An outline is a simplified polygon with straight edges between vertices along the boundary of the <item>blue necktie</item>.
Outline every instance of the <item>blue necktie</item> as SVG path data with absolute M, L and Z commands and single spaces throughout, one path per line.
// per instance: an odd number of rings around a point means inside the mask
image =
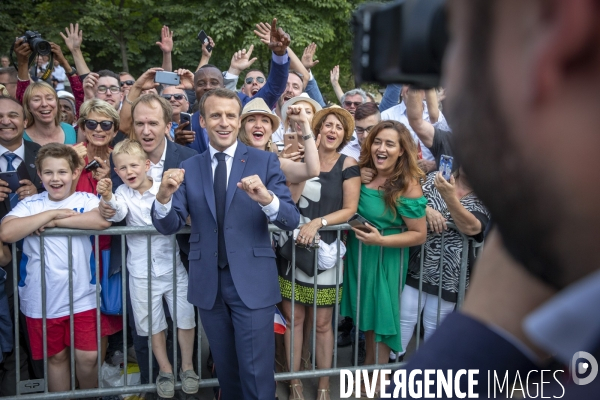
M 224 235 L 224 223 L 227 183 L 227 175 L 226 154 L 221 152 L 215 154 L 215 157 L 218 161 L 214 176 L 214 188 L 218 234 L 218 264 L 219 268 L 223 268 L 228 265 L 227 254 Z
M 17 171 L 12 163 L 18 156 L 17 155 L 13 153 L 8 152 L 3 154 L 3 156 L 7 161 L 7 167 L 6 172 L 8 172 Z M 13 208 L 17 205 L 18 201 L 19 201 L 18 196 L 16 193 L 12 193 L 10 194 L 9 195 L 9 200 L 11 207 L 12 208 Z

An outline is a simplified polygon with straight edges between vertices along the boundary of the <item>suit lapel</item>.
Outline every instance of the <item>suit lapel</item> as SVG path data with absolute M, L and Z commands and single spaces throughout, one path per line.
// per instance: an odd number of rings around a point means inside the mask
M 166 146 L 167 148 L 165 156 L 165 160 L 163 170 L 163 172 L 173 168 L 178 168 L 179 164 L 178 150 L 176 145 L 172 142 L 170 140 L 166 140 Z
M 225 212 L 227 212 L 237 189 L 237 183 L 241 180 L 246 164 L 248 154 L 246 145 L 239 141 L 238 140 L 237 148 L 233 160 L 231 170 L 228 181 L 228 186 L 226 200 L 226 205 Z
M 34 163 L 37 156 L 37 152 L 40 147 L 39 145 L 33 146 L 33 142 L 29 142 L 25 141 L 25 157 L 24 161 L 21 165 L 25 164 L 25 168 L 29 177 L 28 179 L 37 187 L 41 187 L 41 183 Z
M 211 162 L 210 152 L 206 151 L 200 155 L 200 168 L 201 182 L 203 186 L 205 196 L 211 212 L 215 221 L 217 221 L 216 214 L 215 198 L 214 193 L 213 180 L 213 176 Z

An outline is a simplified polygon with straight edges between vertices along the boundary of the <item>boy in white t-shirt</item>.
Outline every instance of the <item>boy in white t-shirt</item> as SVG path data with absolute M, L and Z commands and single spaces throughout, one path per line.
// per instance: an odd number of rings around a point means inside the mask
M 35 162 L 37 170 L 46 191 L 26 198 L 19 202 L 15 208 L 5 216 L 0 227 L 0 241 L 12 243 L 24 238 L 19 286 L 20 308 L 26 317 L 33 359 L 43 359 L 41 268 L 40 238 L 30 235 L 50 227 L 102 230 L 112 225 L 100 216 L 98 209 L 99 199 L 88 193 L 74 192 L 75 183 L 81 171 L 79 156 L 72 147 L 61 144 L 54 143 L 43 146 L 39 151 Z M 95 266 L 90 236 L 73 236 L 70 255 L 68 251 L 68 238 L 63 236 L 49 236 L 44 239 L 48 373 L 48 384 L 50 392 L 70 390 L 70 373 L 69 350 L 70 343 L 69 298 L 69 255 L 72 259 L 75 362 L 77 366 L 77 379 L 81 389 L 97 387 L 96 285 Z
M 178 337 L 182 358 L 180 375 L 183 391 L 189 395 L 198 392 L 199 377 L 194 372 L 192 359 L 195 330 L 194 307 L 187 301 L 188 275 L 180 259 L 178 244 L 171 237 L 154 234 L 151 238 L 151 272 L 148 268 L 146 235 L 127 235 L 127 244 L 129 249 L 127 257 L 127 268 L 130 275 L 130 293 L 137 333 L 141 336 L 151 335 L 152 349 L 160 368 L 156 383 L 158 393 L 161 397 L 170 398 L 174 396 L 174 378 L 173 369 L 167 356 L 165 331 L 167 327 L 162 298 L 166 299 L 171 316 L 174 312 L 174 303 L 176 302 Z M 125 184 L 118 187 L 114 195 L 112 193 L 112 183 L 110 179 L 102 179 L 97 186 L 97 192 L 102 195 L 102 200 L 117 212 L 109 221 L 117 222 L 126 218 L 127 226 L 152 226 L 151 208 L 161 182 L 153 182 L 147 173 L 150 167 L 150 161 L 139 142 L 127 139 L 115 145 L 112 155 L 116 172 Z M 152 326 L 149 333 L 149 319 L 148 288 L 150 280 L 152 302 L 151 306 Z M 174 299 L 173 278 L 174 272 L 176 277 L 177 293 Z M 173 262 L 173 250 L 176 254 L 175 272 Z

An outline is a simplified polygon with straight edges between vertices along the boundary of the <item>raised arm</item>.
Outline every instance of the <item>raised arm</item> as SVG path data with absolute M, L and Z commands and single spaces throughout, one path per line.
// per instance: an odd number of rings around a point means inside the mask
M 156 72 L 162 70 L 162 68 L 150 68 L 139 77 L 131 87 L 122 104 L 122 107 L 120 111 L 120 130 L 127 133 L 131 133 L 133 128 L 131 106 L 134 100 L 140 97 L 142 91 L 156 87 L 158 84 L 154 82 Z
M 73 57 L 76 69 L 79 76 L 85 75 L 90 73 L 89 69 L 81 51 L 82 37 L 82 32 L 79 28 L 78 22 L 75 26 L 71 23 L 69 27 L 65 28 L 66 35 L 60 32 L 61 37 L 63 38 L 67 47 L 71 53 Z
M 341 104 L 342 98 L 344 93 L 340 85 L 339 84 L 339 65 L 336 65 L 330 72 L 330 81 L 332 85 L 335 94 L 337 98 L 339 103 Z
M 120 222 L 125 218 L 128 212 L 128 207 L 126 202 L 122 198 L 122 193 L 117 187 L 117 192 L 113 196 L 112 189 L 112 182 L 110 178 L 102 178 L 97 185 L 97 192 L 102 198 L 101 202 L 105 203 L 107 205 L 113 210 L 115 211 L 115 215 L 107 218 L 107 216 L 100 213 L 106 220 L 113 222 Z
M 303 107 L 297 106 L 290 106 L 287 112 L 290 119 L 293 123 L 297 124 L 301 131 L 299 134 L 307 138 L 304 142 L 305 150 L 304 159 L 304 163 L 292 161 L 284 158 L 280 159 L 281 164 L 281 168 L 285 176 L 288 183 L 297 184 L 305 181 L 319 175 L 320 171 L 320 162 L 317 148 L 307 116 Z
M 23 96 L 24 92 L 31 82 L 29 72 L 29 58 L 32 53 L 32 51 L 28 43 L 23 40 L 24 39 L 19 38 L 15 43 L 14 48 L 17 58 L 18 67 L 18 71 L 17 94 L 17 98 L 22 104 Z
M 314 59 L 317 46 L 314 42 L 307 46 L 304 50 L 303 55 L 301 60 L 304 66 L 309 72 L 309 79 L 305 91 L 309 96 L 311 98 L 319 103 L 321 107 L 325 107 L 326 105 L 323 98 L 315 78 L 312 72 L 312 68 L 320 62 L 317 60 L 312 60 Z
M 429 89 L 425 91 L 425 98 L 428 109 L 429 119 L 432 124 L 434 124 L 439 121 L 440 113 L 439 106 L 438 97 L 437 93 L 435 89 Z
M 410 125 L 421 141 L 427 148 L 431 148 L 433 145 L 433 141 L 435 133 L 434 126 L 429 122 L 423 119 L 423 91 L 409 88 L 406 98 L 406 104 L 407 116 Z
M 161 49 L 163 56 L 162 68 L 166 71 L 173 71 L 172 62 L 173 36 L 173 32 L 169 30 L 168 26 L 162 26 L 161 35 L 161 41 L 155 43 Z
M 212 50 L 214 50 L 215 44 L 213 40 L 209 35 L 208 37 L 209 43 L 203 43 L 202 46 L 202 53 L 200 61 L 198 66 L 196 69 L 196 71 L 200 69 L 203 66 L 209 63 L 212 54 Z M 207 51 L 207 45 L 209 45 L 212 47 L 211 51 Z

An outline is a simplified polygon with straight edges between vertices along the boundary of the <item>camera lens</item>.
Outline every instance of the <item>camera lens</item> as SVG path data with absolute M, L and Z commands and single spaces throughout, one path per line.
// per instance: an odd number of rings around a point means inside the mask
M 38 54 L 43 56 L 48 55 L 51 53 L 51 47 L 49 42 L 44 40 L 40 38 L 35 38 L 33 39 L 32 39 L 30 44 L 33 50 L 38 53 Z

